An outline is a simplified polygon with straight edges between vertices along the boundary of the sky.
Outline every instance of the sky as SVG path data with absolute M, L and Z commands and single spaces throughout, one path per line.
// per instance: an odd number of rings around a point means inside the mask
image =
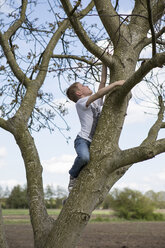
M 72 165 L 76 155 L 73 144 L 75 138 L 80 129 L 79 121 L 76 112 L 74 104 L 70 102 L 67 103 L 68 109 L 68 115 L 65 117 L 67 122 L 71 129 L 68 134 L 71 138 L 68 144 L 65 139 L 58 130 L 52 133 L 47 130 L 42 130 L 38 133 L 33 133 L 33 135 L 40 157 L 41 162 L 43 166 L 43 183 L 45 188 L 48 184 L 55 187 L 59 186 L 67 188 L 69 177 L 68 171 Z M 145 94 L 148 90 L 145 84 L 141 82 L 140 86 L 135 87 L 133 91 L 133 96 L 130 102 L 125 122 L 120 141 L 120 145 L 121 149 L 137 146 L 141 143 L 146 136 L 149 129 L 154 122 L 156 110 L 150 108 L 151 105 L 146 98 Z M 143 192 L 150 190 L 154 190 L 156 192 L 165 190 L 165 154 L 161 154 L 155 158 L 141 163 L 134 164 L 125 174 L 113 187 L 121 189 L 128 187 L 135 190 L 139 190 Z M 12 135 L 0 128 L 0 184 L 4 189 L 7 185 L 9 189 L 18 184 L 22 185 L 22 186 L 26 184 L 26 177 L 24 165 L 19 149 Z M 56 94 L 56 102 L 66 101 L 66 97 L 62 94 L 58 88 L 54 87 L 53 90 Z M 145 50 L 141 56 L 148 56 L 150 53 L 150 49 Z M 47 77 L 45 84 L 52 84 L 52 78 Z M 7 6 L 3 5 L 3 10 L 1 7 L 1 11 L 7 12 L 8 10 Z M 163 74 L 161 75 L 160 79 L 163 83 L 165 71 L 162 69 Z M 165 130 L 160 131 L 160 137 L 165 137 Z M 128 13 L 129 9 L 124 9 L 124 6 L 121 12 Z M 137 95 L 147 101 L 142 101 L 136 98 Z M 151 101 L 153 100 L 153 96 L 149 94 Z M 4 1 L 0 0 L 0 6 Z M 152 112 L 152 115 L 144 112 Z

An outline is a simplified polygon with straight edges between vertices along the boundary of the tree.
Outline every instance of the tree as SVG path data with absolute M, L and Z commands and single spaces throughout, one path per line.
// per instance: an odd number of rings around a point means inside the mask
M 154 213 L 154 209 L 155 207 L 154 202 L 144 195 L 139 191 L 132 190 L 127 188 L 126 188 L 122 191 L 118 191 L 120 190 L 114 189 L 111 193 L 111 208 L 116 211 L 117 215 L 122 218 L 128 219 L 136 219 L 155 220 L 163 220 L 163 215 Z
M 46 207 L 49 208 L 58 208 L 58 209 L 62 207 L 62 203 L 65 198 L 67 198 L 67 194 L 66 190 L 61 187 L 57 186 L 56 190 L 55 188 L 54 190 L 53 186 L 47 185 L 46 189 L 45 190 L 45 197 Z
M 148 190 L 145 194 L 145 196 L 146 196 L 153 202 L 156 207 L 156 208 L 163 209 L 164 209 L 165 205 L 165 193 L 164 191 L 158 192 L 156 193 L 151 190 L 149 192 Z
M 18 185 L 14 187 L 11 192 L 6 202 L 7 208 L 28 208 L 27 191 L 26 187 L 24 188 L 23 188 L 19 185 Z
M 30 214 L 34 235 L 35 247 L 45 248 L 56 247 L 74 247 L 82 231 L 88 222 L 92 212 L 103 200 L 115 182 L 119 180 L 134 163 L 150 159 L 159 154 L 165 152 L 165 138 L 157 139 L 160 129 L 165 127 L 163 120 L 164 106 L 164 100 L 161 94 L 164 85 L 157 86 L 157 94 L 159 110 L 157 118 L 148 133 L 147 137 L 140 146 L 123 150 L 119 146 L 119 141 L 132 89 L 154 68 L 164 66 L 165 58 L 163 34 L 165 30 L 163 17 L 165 6 L 165 0 L 156 0 L 135 1 L 130 15 L 122 15 L 118 14 L 119 1 L 97 0 L 89 2 L 88 6 L 84 8 L 82 0 L 78 0 L 73 7 L 69 0 L 54 1 L 52 4 L 48 1 L 50 13 L 54 15 L 54 22 L 44 24 L 33 16 L 32 9 L 37 11 L 38 1 L 32 1 L 22 0 L 22 5 L 13 10 L 8 19 L 1 20 L 0 42 L 2 63 L 0 68 L 3 82 L 0 93 L 5 98 L 1 105 L 0 127 L 11 133 L 14 137 L 21 151 L 25 163 Z M 56 126 L 53 121 L 57 110 L 62 114 L 66 113 L 64 107 L 54 105 L 52 95 L 41 91 L 48 71 L 59 77 L 64 72 L 63 68 L 68 69 L 67 79 L 84 78 L 79 71 L 83 71 L 86 82 L 90 79 L 98 81 L 100 60 L 110 68 L 110 83 L 120 79 L 126 79 L 125 84 L 106 98 L 104 106 L 91 147 L 91 161 L 82 171 L 73 190 L 72 191 L 57 220 L 53 220 L 48 214 L 45 207 L 42 178 L 42 167 L 34 141 L 30 131 L 48 126 L 51 131 Z M 87 52 L 79 56 L 70 52 L 69 47 L 75 42 L 74 38 L 79 39 Z M 150 43 L 152 47 L 152 57 L 143 59 L 143 63 L 136 69 L 141 51 Z M 108 54 L 106 50 L 97 45 L 97 41 L 105 37 L 113 46 L 113 55 Z M 91 15 L 97 16 L 100 21 L 100 29 L 95 25 L 95 21 L 89 21 L 89 27 L 80 21 L 87 15 L 87 21 Z M 28 54 L 19 47 L 20 39 L 30 46 Z M 58 41 L 61 41 L 63 52 L 59 54 L 55 54 L 58 50 Z M 41 109 L 41 104 L 48 103 L 50 108 Z M 34 49 L 30 48 L 33 41 Z M 67 39 L 71 37 L 74 41 Z M 6 60 L 2 59 L 5 55 Z

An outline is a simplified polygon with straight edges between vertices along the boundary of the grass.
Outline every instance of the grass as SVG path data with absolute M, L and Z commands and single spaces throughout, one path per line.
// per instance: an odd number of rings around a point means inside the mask
M 4 216 L 8 215 L 6 216 L 11 215 L 29 215 L 29 210 L 27 209 L 3 209 L 2 212 Z
M 29 215 L 29 210 L 27 209 L 4 209 L 2 210 L 3 212 L 4 217 L 6 215 Z M 59 209 L 48 209 L 48 214 L 51 215 L 57 215 L 59 214 L 61 210 Z
M 4 224 L 30 224 L 29 211 L 28 209 L 3 209 L 2 212 L 4 219 Z M 49 209 L 48 212 L 49 215 L 56 217 L 58 216 L 61 210 L 59 209 Z
M 4 224 L 8 225 L 9 224 L 15 224 L 13 225 L 20 224 L 18 225 L 23 224 L 30 224 L 30 219 L 4 219 Z
M 29 211 L 28 209 L 4 209 L 3 208 L 2 213 L 4 217 L 4 223 L 7 224 L 30 224 Z M 93 211 L 90 221 L 90 223 L 103 222 L 125 222 L 126 220 L 114 216 L 114 211 L 112 210 L 97 210 Z M 48 209 L 48 214 L 54 217 L 55 219 L 58 216 L 61 210 L 59 209 Z M 164 215 L 164 210 L 159 210 L 159 214 L 161 211 Z M 135 220 L 132 222 L 137 221 L 141 221 L 139 220 Z

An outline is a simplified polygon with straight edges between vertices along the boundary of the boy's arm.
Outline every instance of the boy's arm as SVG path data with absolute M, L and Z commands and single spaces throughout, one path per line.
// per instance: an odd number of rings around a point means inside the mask
M 105 85 L 107 78 L 107 66 L 104 64 L 103 63 L 102 70 L 101 79 L 100 84 L 98 90 L 99 90 L 104 87 L 105 87 Z
M 121 81 L 117 81 L 105 87 L 98 90 L 99 91 L 89 97 L 86 103 L 86 107 L 90 106 L 88 105 L 90 104 L 94 101 L 102 97 L 108 93 L 113 91 L 114 90 L 116 86 L 122 86 L 124 84 L 125 80 L 119 80 Z

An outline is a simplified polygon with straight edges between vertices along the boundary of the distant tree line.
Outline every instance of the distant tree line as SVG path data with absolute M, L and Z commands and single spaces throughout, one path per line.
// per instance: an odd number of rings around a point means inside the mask
M 13 208 L 15 209 L 26 208 L 30 207 L 28 205 L 27 192 L 27 188 L 28 187 L 24 186 L 17 185 L 13 187 L 14 188 L 10 191 L 7 186 L 5 190 L 0 186 L 0 201 L 2 208 Z M 57 209 L 62 207 L 62 202 L 67 196 L 67 191 L 63 188 L 59 186 L 58 185 L 55 189 L 52 185 L 47 185 L 44 192 L 45 194 L 45 199 L 46 207 L 49 208 L 55 208 Z
M 113 209 L 118 217 L 126 219 L 143 219 L 154 220 L 162 218 L 161 214 L 155 214 L 154 211 L 156 209 L 165 209 L 165 191 L 157 192 L 157 193 L 151 190 L 143 194 L 139 191 L 129 189 L 125 188 L 124 190 L 115 189 L 110 192 L 107 196 L 104 201 L 99 207 L 103 209 Z M 13 187 L 11 191 L 8 188 L 4 189 L 0 186 L 0 200 L 2 208 L 28 208 L 27 187 L 18 185 Z M 51 208 L 58 209 L 62 207 L 62 201 L 66 198 L 68 194 L 65 188 L 58 186 L 55 188 L 51 185 L 47 185 L 44 191 L 45 195 L 45 202 L 47 208 Z

